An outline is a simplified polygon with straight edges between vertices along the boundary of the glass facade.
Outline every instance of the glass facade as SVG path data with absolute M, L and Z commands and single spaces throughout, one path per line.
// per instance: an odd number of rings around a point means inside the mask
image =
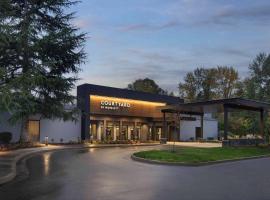
M 89 134 L 91 139 L 97 141 L 95 140 L 106 141 L 129 140 L 138 141 L 155 140 L 159 140 L 161 132 L 161 128 L 159 128 L 153 127 L 153 123 L 143 122 L 125 121 L 119 120 L 117 121 L 112 118 L 108 119 L 110 120 L 90 120 Z M 156 130 L 157 132 L 153 131 Z

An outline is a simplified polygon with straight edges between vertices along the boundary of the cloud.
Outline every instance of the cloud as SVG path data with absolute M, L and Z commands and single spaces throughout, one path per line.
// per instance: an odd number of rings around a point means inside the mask
M 172 55 L 172 53 L 167 51 L 168 52 L 158 52 L 154 50 L 150 50 L 146 51 L 141 49 L 137 49 L 133 48 L 134 49 L 129 49 L 127 50 L 130 54 L 131 55 L 138 57 L 139 60 L 155 61 L 155 62 L 159 63 L 174 64 L 185 63 L 190 60 L 186 58 L 183 59 L 184 56 L 181 56 L 180 53 L 176 55 Z
M 250 58 L 252 57 L 252 54 L 244 50 L 235 49 L 229 48 L 223 48 L 225 49 L 220 49 L 220 52 L 223 53 L 230 55 L 241 57 Z
M 270 8 L 270 4 L 268 5 L 264 5 L 253 7 L 244 8 L 240 9 L 233 7 L 227 7 L 226 9 L 222 9 L 218 11 L 218 13 L 214 16 L 218 17 L 223 18 L 236 18 L 236 16 L 239 20 L 239 17 L 247 19 L 250 18 L 260 18 L 269 17 L 270 15 L 270 11 L 269 13 Z
M 190 65 L 191 60 L 185 59 L 181 60 L 177 55 L 173 55 L 169 52 L 161 52 L 157 50 L 146 51 L 138 49 L 124 49 L 121 57 L 114 56 L 108 57 L 101 62 L 96 65 L 100 70 L 95 74 L 92 70 L 91 74 L 83 74 L 85 80 L 91 80 L 90 82 L 99 83 L 102 79 L 102 84 L 116 84 L 112 86 L 120 87 L 124 87 L 128 84 L 137 79 L 147 77 L 155 80 L 161 87 L 170 91 L 177 91 L 177 86 L 179 81 L 183 78 L 186 73 L 192 69 L 185 66 Z M 102 76 L 100 75 L 100 71 L 102 71 Z
M 73 22 L 74 25 L 78 28 L 80 28 L 85 29 L 89 27 L 90 25 L 91 24 L 89 20 L 85 19 L 75 19 Z
M 121 52 L 114 52 L 117 54 L 108 55 L 94 65 L 100 70 L 95 71 L 91 70 L 91 72 L 82 74 L 84 82 L 88 81 L 92 83 L 110 85 L 116 87 L 125 87 L 129 83 L 137 79 L 148 77 L 158 82 L 161 87 L 170 91 L 177 92 L 177 85 L 183 79 L 187 72 L 193 71 L 197 67 L 212 67 L 220 65 L 236 66 L 239 70 L 240 74 L 246 73 L 248 64 L 252 58 L 253 54 L 247 51 L 236 48 L 231 48 L 224 46 L 218 47 L 209 47 L 199 48 L 195 47 L 188 50 L 190 51 L 176 51 L 172 49 L 168 50 L 154 49 L 141 49 L 137 48 L 127 49 L 122 49 Z
M 251 24 L 252 23 L 258 26 L 268 24 L 270 23 L 270 3 L 262 3 L 254 1 L 254 3 L 249 2 L 240 6 L 235 5 L 237 4 L 221 3 L 220 1 L 204 0 L 206 1 L 185 0 L 175 1 L 163 7 L 149 8 L 142 8 L 142 10 L 151 12 L 162 17 L 162 23 L 157 21 L 154 23 L 144 23 L 132 24 L 124 26 L 119 29 L 126 32 L 131 31 L 158 31 L 169 28 L 181 27 L 188 28 L 195 28 L 205 26 L 217 26 L 217 25 L 226 27 L 238 25 L 239 23 L 244 22 Z
M 229 6 L 222 7 L 216 11 L 214 15 L 210 16 L 211 17 L 204 21 L 205 23 L 222 24 L 234 24 L 238 22 L 243 21 L 249 22 L 254 21 L 261 23 L 262 22 L 270 22 L 269 18 L 270 16 L 270 5 L 266 4 L 268 5 L 263 5 L 252 7 L 241 8 L 237 7 Z
M 148 24 L 146 23 L 126 25 L 119 28 L 118 29 L 123 32 L 141 31 L 156 31 L 171 28 L 177 27 L 181 24 L 175 20 L 170 20 L 172 21 L 167 21 L 166 23 L 156 24 Z
M 86 27 L 91 33 L 91 39 L 88 46 L 90 62 L 86 63 L 85 70 L 82 74 L 83 82 L 87 82 L 118 87 L 123 87 L 138 78 L 148 77 L 154 79 L 163 88 L 176 91 L 178 82 L 182 80 L 186 73 L 197 67 L 212 67 L 218 65 L 235 66 L 243 76 L 248 72 L 248 65 L 257 53 L 262 51 L 269 52 L 270 29 L 267 25 L 270 21 L 270 5 L 268 0 L 241 0 L 237 1 L 231 0 L 191 0 L 145 1 L 141 3 L 130 1 L 124 5 L 125 9 L 116 3 L 111 1 L 117 8 L 109 6 L 110 2 L 106 1 L 107 8 L 102 5 L 103 16 L 98 9 L 92 9 L 95 15 L 90 17 L 85 14 L 76 24 L 81 27 Z M 133 32 L 141 34 L 134 38 L 128 34 Z
M 121 27 L 118 29 L 124 32 L 134 31 L 141 30 L 150 29 L 148 28 L 152 27 L 146 24 L 131 24 L 133 25 L 129 25 Z

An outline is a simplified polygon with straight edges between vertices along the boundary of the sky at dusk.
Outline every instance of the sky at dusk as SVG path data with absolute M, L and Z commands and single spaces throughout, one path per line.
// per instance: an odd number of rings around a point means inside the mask
M 270 0 L 166 0 L 81 0 L 83 1 L 70 9 L 77 12 L 74 24 L 89 34 L 85 48 L 87 54 L 87 61 L 82 67 L 82 71 L 79 75 L 81 79 L 77 84 L 90 83 L 123 88 L 136 79 L 148 77 L 153 79 L 163 88 L 176 93 L 178 83 L 182 80 L 186 73 L 197 67 L 212 67 L 220 65 L 234 66 L 242 77 L 247 75 L 248 65 L 259 52 L 270 53 Z

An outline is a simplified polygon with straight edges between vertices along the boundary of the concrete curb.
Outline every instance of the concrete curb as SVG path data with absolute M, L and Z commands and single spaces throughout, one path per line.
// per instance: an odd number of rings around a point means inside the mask
M 131 156 L 131 159 L 135 161 L 141 162 L 143 163 L 160 165 L 175 166 L 184 166 L 195 167 L 211 165 L 225 163 L 229 162 L 233 162 L 247 160 L 255 159 L 266 158 L 270 157 L 270 155 L 255 156 L 249 157 L 239 158 L 233 159 L 229 159 L 214 161 L 205 162 L 197 163 L 193 163 L 175 162 L 168 162 L 164 161 L 152 160 L 147 159 L 138 157 L 133 154 L 135 154 L 134 152 Z
M 26 152 L 14 157 L 14 158 L 10 164 L 11 172 L 4 176 L 0 177 L 0 186 L 11 181 L 15 178 L 17 174 L 17 170 L 16 167 L 18 162 L 24 158 L 29 157 L 26 159 L 28 159 L 33 156 L 37 155 L 41 153 L 51 152 L 55 152 L 65 150 L 77 150 L 81 149 L 100 148 L 104 148 L 123 147 L 127 147 L 146 146 L 156 146 L 161 145 L 156 143 L 154 144 L 121 144 L 103 145 L 75 146 L 63 146 L 65 147 L 58 146 L 61 148 L 49 149 L 39 149 L 35 151 L 35 149 L 33 149 L 33 151 Z

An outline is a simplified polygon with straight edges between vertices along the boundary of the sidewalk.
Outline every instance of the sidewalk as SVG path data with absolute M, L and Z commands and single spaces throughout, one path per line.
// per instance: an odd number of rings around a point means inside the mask
M 43 152 L 52 151 L 62 150 L 67 149 L 75 149 L 90 148 L 94 148 L 115 147 L 121 147 L 142 146 L 146 146 L 159 145 L 159 143 L 143 143 L 139 144 L 94 144 L 90 145 L 86 144 L 82 145 L 51 145 L 42 147 L 30 148 L 20 149 L 11 151 L 1 152 L 0 153 L 0 185 L 6 183 L 10 181 L 16 177 L 16 165 L 18 161 L 27 156 Z

